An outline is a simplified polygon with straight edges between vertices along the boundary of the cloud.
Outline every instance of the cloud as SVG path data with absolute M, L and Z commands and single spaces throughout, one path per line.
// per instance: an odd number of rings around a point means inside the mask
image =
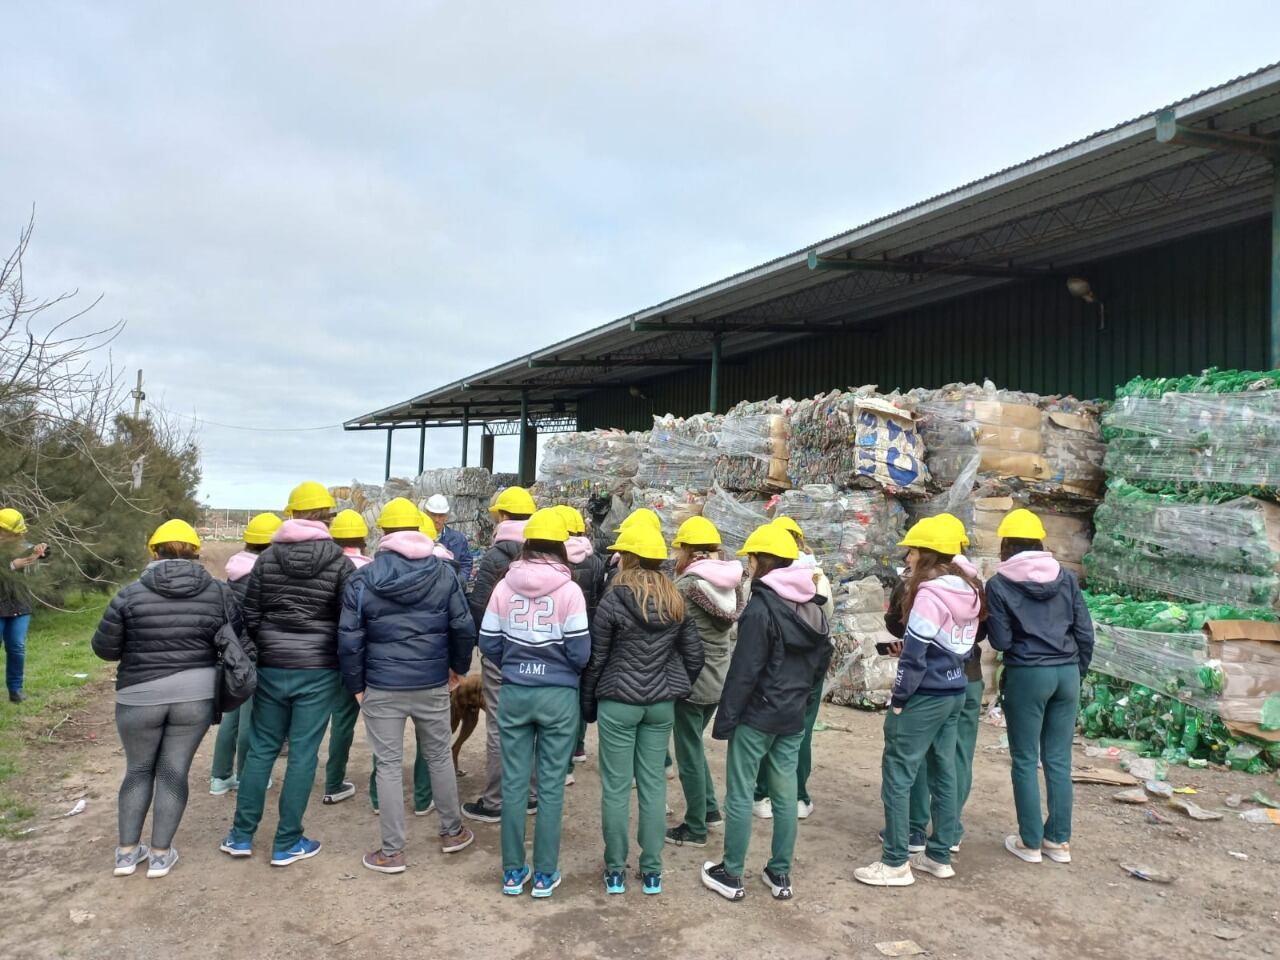
M 98 315 L 129 321 L 113 359 L 146 371 L 150 399 L 179 414 L 261 429 L 336 424 L 770 258 L 1258 66 L 1272 57 L 1279 38 L 1268 4 L 1238 3 L 1229 18 L 1197 5 L 1026 4 L 878 6 L 842 3 L 657 3 L 631 7 L 550 3 L 186 4 L 31 4 L 8 19 L 23 43 L 0 62 L 5 136 L 0 141 L 0 228 L 15 234 L 33 202 L 38 215 L 28 283 L 47 293 L 73 288 L 106 295 Z M 296 479 L 379 478 L 384 449 L 381 435 L 250 431 L 203 427 L 204 493 L 220 506 L 274 506 Z M 452 431 L 429 432 L 428 462 L 456 463 L 460 438 Z M 395 471 L 416 468 L 416 436 L 396 437 Z M 499 460 L 512 467 L 517 442 L 499 440 Z

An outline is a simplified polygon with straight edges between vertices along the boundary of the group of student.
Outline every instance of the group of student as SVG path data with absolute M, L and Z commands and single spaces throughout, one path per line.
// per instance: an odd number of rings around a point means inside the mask
M 302 832 L 322 738 L 331 725 L 324 802 L 339 803 L 356 793 L 344 775 L 356 715 L 362 715 L 373 757 L 370 797 L 379 814 L 380 844 L 362 859 L 371 871 L 401 874 L 407 867 L 402 755 L 406 719 L 415 729 L 414 813 L 438 815 L 440 850 L 458 854 L 476 839 L 464 820 L 500 824 L 502 891 L 548 898 L 560 884 L 560 839 L 565 787 L 585 753 L 585 726 L 597 724 L 605 891 L 626 892 L 631 836 L 630 793 L 637 792 L 638 879 L 644 894 L 661 894 L 665 845 L 706 847 L 712 827 L 724 826 L 723 856 L 702 864 L 702 884 L 729 900 L 742 899 L 753 816 L 771 820 L 773 843 L 760 877 L 775 899 L 790 900 L 797 823 L 815 811 L 808 789 L 812 733 L 831 656 L 831 588 L 794 520 L 782 516 L 755 529 L 733 559 L 711 521 L 695 516 L 680 526 L 668 549 L 657 514 L 641 508 L 625 518 L 604 557 L 596 554 L 581 513 L 565 504 L 539 510 L 527 490 L 509 486 L 494 499 L 495 534 L 467 596 L 457 554 L 446 547 L 447 512 L 429 518 L 408 500 L 392 500 L 382 511 L 375 555 L 364 557 L 364 521 L 342 514 L 323 486 L 308 482 L 292 491 L 286 518 L 254 517 L 223 585 L 198 564 L 199 538 L 181 521 L 166 522 L 150 539 L 154 562 L 113 600 L 93 641 L 99 656 L 117 661 L 117 724 L 126 755 L 114 872 L 164 876 L 178 859 L 172 840 L 185 805 L 191 760 L 213 717 L 218 663 L 212 638 L 229 627 L 257 663 L 257 691 L 250 704 L 221 719 L 211 792 L 237 792 L 234 819 L 219 849 L 233 857 L 251 857 L 274 762 L 289 747 L 270 863 L 282 867 L 318 854 L 322 845 Z M 914 883 L 913 868 L 945 880 L 961 841 L 982 692 L 977 646 L 983 637 L 1004 654 L 1004 695 L 1019 829 L 1005 846 L 1023 861 L 1070 861 L 1070 755 L 1079 684 L 1092 652 L 1092 632 L 1078 584 L 1043 548 L 1044 529 L 1033 513 L 1017 509 L 1001 524 L 1002 564 L 985 586 L 962 553 L 968 542 L 962 522 L 946 514 L 921 520 L 905 536 L 906 565 L 885 617 L 900 662 L 884 727 L 882 857 L 853 876 L 866 885 L 901 886 Z M 477 644 L 486 712 L 486 782 L 478 799 L 461 804 L 451 748 L 450 693 L 470 670 Z M 672 742 L 686 809 L 681 823 L 667 829 L 667 775 Z M 707 727 L 728 747 L 721 807 L 704 744 Z M 1043 761 L 1050 817 L 1041 822 L 1037 766 Z M 147 807 L 153 807 L 151 845 L 140 843 Z M 535 816 L 531 862 L 525 844 L 529 816 Z

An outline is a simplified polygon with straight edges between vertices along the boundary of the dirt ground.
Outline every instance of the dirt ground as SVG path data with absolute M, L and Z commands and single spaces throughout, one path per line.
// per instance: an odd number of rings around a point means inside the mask
M 876 942 L 912 939 L 934 957 L 1260 957 L 1280 951 L 1280 827 L 1248 825 L 1229 811 L 1225 821 L 1200 823 L 1169 809 L 1170 825 L 1149 824 L 1146 809 L 1112 802 L 1115 787 L 1077 786 L 1073 865 L 1024 865 L 1001 848 L 1013 822 L 1007 753 L 996 748 L 1003 731 L 983 725 L 957 878 L 944 882 L 920 875 L 914 887 L 886 891 L 857 885 L 850 874 L 878 856 L 880 717 L 827 705 L 821 715 L 833 728 L 815 734 L 814 817 L 800 826 L 792 903 L 776 904 L 753 875 L 746 900 L 732 905 L 700 887 L 698 871 L 704 859 L 718 858 L 717 833 L 706 850 L 667 848 L 664 895 L 645 898 L 634 883 L 625 897 L 605 897 L 600 882 L 599 785 L 594 758 L 576 771 L 578 783 L 567 790 L 562 862 L 565 882 L 550 901 L 508 898 L 499 893 L 498 826 L 476 825 L 478 841 L 469 851 L 447 858 L 434 846 L 437 818 L 410 818 L 409 872 L 395 877 L 363 870 L 359 857 L 377 844 L 377 823 L 362 793 L 340 806 L 322 807 L 316 785 L 306 830 L 325 844 L 320 856 L 285 869 L 269 868 L 261 841 L 252 860 L 231 860 L 216 849 L 233 813 L 234 795 L 216 799 L 206 792 L 213 737 L 206 738 L 193 768 L 191 801 L 176 841 L 183 859 L 166 880 L 112 877 L 116 793 L 123 760 L 111 721 L 111 690 L 104 684 L 38 753 L 24 783 L 18 785 L 40 809 L 32 835 L 0 844 L 0 956 L 29 958 L 381 958 L 438 954 L 476 958 L 617 957 L 782 958 L 877 957 Z M 1197 786 L 1201 805 L 1221 810 L 1228 794 L 1277 793 L 1270 778 L 1178 768 L 1172 782 Z M 463 750 L 463 797 L 476 796 L 483 757 L 482 728 Z M 1177 876 L 1170 886 L 1131 879 L 1118 865 L 1142 863 Z M 349 777 L 359 783 L 368 775 L 369 752 L 359 728 Z M 768 824 L 758 820 L 748 864 L 757 870 L 767 855 Z M 88 805 L 82 815 L 60 818 L 82 796 Z M 713 770 L 723 770 L 723 744 L 713 744 Z M 275 829 L 271 802 L 260 839 Z M 670 793 L 675 808 L 682 807 L 677 782 Z

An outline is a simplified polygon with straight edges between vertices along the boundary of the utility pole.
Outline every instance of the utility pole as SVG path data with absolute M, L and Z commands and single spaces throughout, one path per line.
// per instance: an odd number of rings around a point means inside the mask
M 141 406 L 146 396 L 143 390 L 143 372 L 140 368 L 137 372 L 137 379 L 136 388 L 130 394 L 134 401 L 134 411 L 133 416 L 135 420 L 139 419 L 141 415 Z

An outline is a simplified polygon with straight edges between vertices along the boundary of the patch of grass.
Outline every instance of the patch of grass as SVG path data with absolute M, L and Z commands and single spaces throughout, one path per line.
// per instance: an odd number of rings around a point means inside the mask
M 76 703 L 83 688 L 109 666 L 94 655 L 90 641 L 109 598 L 101 593 L 68 598 L 65 612 L 40 609 L 35 612 L 27 640 L 25 678 L 26 702 L 16 705 L 10 704 L 6 697 L 0 703 L 0 836 L 14 836 L 17 825 L 35 814 L 34 808 L 6 788 L 6 784 L 23 771 L 26 751 L 34 746 L 33 739 L 56 724 Z

